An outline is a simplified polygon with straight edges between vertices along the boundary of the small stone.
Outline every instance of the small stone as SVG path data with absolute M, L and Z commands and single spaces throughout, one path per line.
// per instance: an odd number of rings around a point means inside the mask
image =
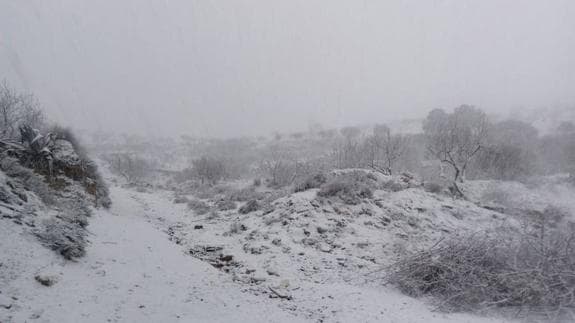
M 278 277 L 280 276 L 278 272 L 275 270 L 270 268 L 268 269 L 267 270 L 268 275 L 272 276 L 276 276 Z
M 220 260 L 224 262 L 231 262 L 233 260 L 233 256 L 231 255 L 222 255 L 221 257 L 220 255 Z
M 6 296 L 0 295 L 0 308 L 9 309 L 12 307 L 12 300 Z
M 317 228 L 317 232 L 320 234 L 326 233 L 328 230 L 329 229 L 319 226 Z
M 253 283 L 258 284 L 266 281 L 267 279 L 267 278 L 260 276 L 254 276 L 256 277 L 252 277 L 251 280 Z
M 53 276 L 41 275 L 37 275 L 33 278 L 42 285 L 48 287 L 53 286 L 57 281 L 58 280 L 57 277 Z
M 260 247 L 251 247 L 249 250 L 251 254 L 258 255 L 262 254 L 263 252 L 262 248 Z
M 333 249 L 332 246 L 326 243 L 320 243 L 319 248 L 319 250 L 326 253 L 330 253 Z
M 195 225 L 194 228 L 195 230 L 199 230 L 204 228 L 203 225 Z

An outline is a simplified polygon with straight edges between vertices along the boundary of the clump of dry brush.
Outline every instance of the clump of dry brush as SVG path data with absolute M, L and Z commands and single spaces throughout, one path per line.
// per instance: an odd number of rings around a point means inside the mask
M 386 277 L 387 283 L 393 284 L 403 292 L 412 296 L 431 296 L 437 303 L 439 310 L 453 312 L 488 310 L 496 308 L 511 309 L 517 313 L 551 315 L 556 318 L 572 314 L 575 307 L 575 227 L 567 224 L 561 228 L 552 228 L 540 223 L 523 230 L 505 230 L 505 233 L 485 233 L 462 236 L 442 241 L 431 248 L 408 256 L 394 264 Z

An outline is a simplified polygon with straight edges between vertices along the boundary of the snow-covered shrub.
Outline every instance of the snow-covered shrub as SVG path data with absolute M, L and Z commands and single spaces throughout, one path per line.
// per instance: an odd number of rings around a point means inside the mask
M 35 174 L 32 170 L 21 165 L 17 159 L 3 156 L 5 157 L 0 157 L 0 169 L 8 176 L 17 179 L 22 182 L 25 189 L 34 193 L 47 205 L 54 205 L 56 202 L 54 192 L 44 180 L 42 176 Z
M 85 255 L 86 236 L 87 234 L 85 230 L 81 229 L 75 224 L 56 218 L 48 218 L 42 224 L 42 226 L 35 231 L 36 235 L 45 246 L 57 252 L 65 258 L 69 260 L 81 257 Z
M 227 200 L 223 199 L 225 200 L 220 200 L 217 202 L 216 203 L 216 207 L 218 210 L 219 211 L 225 211 L 234 210 L 238 207 L 236 203 L 237 202 L 235 202 L 231 200 Z
M 383 183 L 382 188 L 384 190 L 394 192 L 398 192 L 403 190 L 407 188 L 407 185 L 401 183 L 392 179 Z
M 359 181 L 356 181 L 351 178 L 336 178 L 320 186 L 317 196 L 327 198 L 332 197 L 336 197 L 341 199 L 345 204 L 357 204 L 361 202 L 361 199 L 373 197 L 373 190 L 367 185 Z
M 113 173 L 122 177 L 130 184 L 136 184 L 144 182 L 151 174 L 152 164 L 145 159 L 136 155 L 125 153 L 117 153 L 104 157 L 110 166 L 110 169 Z
M 319 187 L 327 182 L 327 177 L 326 175 L 322 173 L 318 173 L 318 174 L 313 175 L 306 178 L 303 182 L 296 184 L 295 189 L 294 187 L 294 192 L 300 192 L 305 191 L 310 189 L 319 188 Z
M 226 193 L 229 200 L 239 202 L 243 202 L 253 200 L 259 200 L 263 198 L 264 194 L 261 193 L 256 191 L 253 187 L 245 187 L 247 188 L 237 189 L 233 189 Z
M 434 193 L 437 194 L 442 192 L 444 188 L 441 184 L 434 182 L 426 182 L 424 185 L 425 192 L 426 191 L 430 193 Z
M 494 308 L 510 308 L 557 313 L 565 309 L 572 309 L 575 305 L 575 246 L 572 242 L 575 237 L 575 229 L 571 226 L 560 230 L 546 231 L 535 228 L 524 232 L 510 230 L 501 235 L 475 234 L 446 240 L 427 250 L 406 256 L 391 267 L 386 280 L 407 294 L 415 297 L 427 295 L 435 298 L 440 309 L 446 311 L 470 311 Z
M 54 171 L 74 180 L 81 182 L 88 194 L 92 195 L 96 206 L 101 207 L 109 208 L 111 204 L 111 200 L 109 196 L 109 191 L 107 186 L 99 171 L 97 166 L 89 156 L 86 150 L 74 134 L 70 129 L 55 125 L 49 130 L 54 141 L 54 146 L 52 150 L 54 161 Z
M 175 204 L 185 204 L 189 202 L 189 199 L 185 197 L 181 196 L 179 196 L 175 198 L 173 202 Z
M 261 206 L 260 203 L 259 204 L 257 200 L 250 200 L 239 209 L 239 213 L 242 214 L 247 214 L 259 210 Z
M 211 210 L 210 209 L 209 205 L 205 202 L 200 200 L 195 199 L 188 201 L 188 208 L 195 212 L 196 215 L 203 215 L 209 212 Z
M 73 148 L 75 153 L 81 158 L 87 158 L 88 153 L 74 133 L 70 128 L 63 127 L 59 125 L 54 125 L 47 131 L 52 135 L 54 140 L 64 140 L 70 143 Z

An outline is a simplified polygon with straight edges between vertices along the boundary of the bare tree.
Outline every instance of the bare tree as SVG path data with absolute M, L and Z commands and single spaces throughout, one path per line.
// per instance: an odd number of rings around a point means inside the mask
M 142 181 L 150 174 L 151 168 L 150 164 L 145 160 L 139 157 L 126 153 L 118 153 L 110 156 L 107 159 L 110 165 L 112 172 L 123 177 L 127 182 L 132 183 L 137 183 Z
M 455 109 L 453 113 L 449 114 L 442 110 L 438 109 L 431 111 L 425 120 L 423 126 L 424 131 L 427 141 L 427 149 L 430 154 L 442 162 L 452 167 L 454 171 L 454 182 L 461 181 L 465 178 L 465 172 L 470 162 L 485 145 L 488 137 L 489 122 L 485 113 L 481 110 L 472 106 L 467 105 L 463 105 Z
M 372 137 L 368 138 L 368 147 L 370 147 L 368 151 L 371 162 L 371 167 L 385 174 L 392 175 L 396 163 L 407 150 L 409 141 L 407 137 L 400 134 L 393 135 L 390 128 L 385 125 L 376 125 L 374 128 L 374 133 Z
M 297 161 L 290 152 L 283 149 L 277 146 L 273 146 L 266 154 L 259 164 L 259 171 L 264 174 L 264 176 L 268 178 L 271 186 L 280 187 L 291 185 L 297 176 L 298 167 L 297 166 Z
M 208 183 L 209 184 L 216 184 L 220 180 L 224 178 L 226 174 L 226 170 L 224 162 L 221 160 L 216 158 L 203 156 L 199 159 L 194 160 L 192 163 L 192 174 L 201 180 L 202 184 Z
M 2 137 L 12 139 L 18 136 L 20 126 L 28 126 L 34 128 L 39 128 L 43 124 L 44 118 L 42 111 L 38 107 L 38 101 L 31 95 L 18 93 L 7 85 L 4 81 L 0 86 L 0 133 Z
M 336 144 L 333 151 L 333 156 L 337 168 L 345 168 L 362 167 L 362 160 L 365 155 L 364 151 L 365 147 L 362 147 L 360 140 L 361 130 L 357 127 L 345 127 L 340 130 L 342 137 Z

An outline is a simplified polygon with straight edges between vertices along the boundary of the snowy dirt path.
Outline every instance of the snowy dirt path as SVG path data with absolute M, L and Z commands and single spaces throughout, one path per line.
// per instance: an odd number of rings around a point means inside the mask
M 288 322 L 301 321 L 277 307 L 273 302 L 243 293 L 224 275 L 207 264 L 184 254 L 181 248 L 168 240 L 166 234 L 159 231 L 141 215 L 143 211 L 141 203 L 130 198 L 129 193 L 121 189 L 113 189 L 114 206 L 110 212 L 99 211 L 93 216 L 89 228 L 92 234 L 86 257 L 76 263 L 66 262 L 52 256 L 50 252 L 37 247 L 38 252 L 24 251 L 24 259 L 20 259 L 20 264 L 29 263 L 18 273 L 14 273 L 15 278 L 3 292 L 18 299 L 9 314 L 0 315 L 0 322 L 4 322 L 2 318 L 15 322 L 212 322 Z M 58 283 L 50 287 L 43 287 L 32 279 L 38 273 L 58 276 Z

